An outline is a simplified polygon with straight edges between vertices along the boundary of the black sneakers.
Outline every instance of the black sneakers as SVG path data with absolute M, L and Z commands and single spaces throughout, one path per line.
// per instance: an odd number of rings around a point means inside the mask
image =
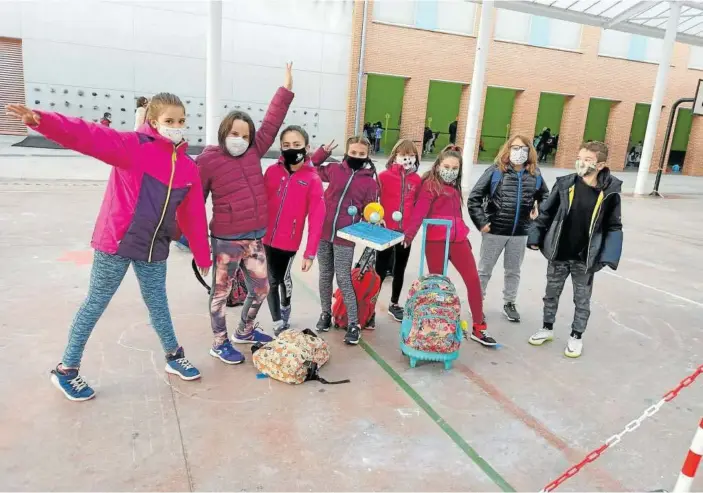
M 346 334 L 344 338 L 344 342 L 349 345 L 358 345 L 360 341 L 361 337 L 361 330 L 358 324 L 353 324 L 348 327 Z
M 402 322 L 403 321 L 404 309 L 397 304 L 391 303 L 388 308 L 388 312 L 393 319 L 398 322 Z
M 316 327 L 318 331 L 324 332 L 328 332 L 331 327 L 331 314 L 327 313 L 321 313 L 318 321 Z
M 505 304 L 503 308 L 503 312 L 509 321 L 514 322 L 520 322 L 520 315 L 516 308 L 515 303 L 510 302 Z

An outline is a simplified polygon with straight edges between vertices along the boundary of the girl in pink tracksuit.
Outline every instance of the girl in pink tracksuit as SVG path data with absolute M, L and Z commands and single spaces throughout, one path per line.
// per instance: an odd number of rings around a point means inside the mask
M 409 247 L 425 219 L 439 219 L 451 221 L 449 260 L 459 273 L 466 286 L 470 308 L 473 320 L 473 330 L 470 338 L 485 346 L 495 346 L 496 342 L 488 333 L 484 318 L 482 293 L 476 265 L 468 237 L 469 229 L 463 218 L 461 184 L 462 156 L 459 146 L 449 145 L 441 152 L 430 170 L 424 174 L 412 215 L 406 226 L 404 244 Z M 444 226 L 432 225 L 427 227 L 426 249 L 426 257 L 429 273 L 443 273 L 445 251 L 446 231 Z
M 269 287 L 268 302 L 276 335 L 289 328 L 289 322 L 291 310 L 292 282 L 290 275 L 292 261 L 301 243 L 306 217 L 308 218 L 308 236 L 302 264 L 303 273 L 309 271 L 316 255 L 321 235 L 325 212 L 322 182 L 312 164 L 319 165 L 329 157 L 329 150 L 332 145 L 319 148 L 312 157 L 308 159 L 309 145 L 309 135 L 302 127 L 293 125 L 284 129 L 280 136 L 281 156 L 278 162 L 266 170 L 264 177 L 268 201 L 268 221 L 265 235 L 263 239 L 268 267 Z
M 209 354 L 230 365 L 242 363 L 245 357 L 233 347 L 228 337 L 226 321 L 226 303 L 241 262 L 244 271 L 248 294 L 243 306 L 240 321 L 232 337 L 232 342 L 246 344 L 271 341 L 272 337 L 256 328 L 255 320 L 261 305 L 269 292 L 267 260 L 262 240 L 266 232 L 268 217 L 268 204 L 261 160 L 272 145 L 293 100 L 291 66 L 287 67 L 284 87 L 279 88 L 273 98 L 259 128 L 255 129 L 254 122 L 246 112 L 232 111 L 221 122 L 218 132 L 218 146 L 207 146 L 197 159 L 204 196 L 212 195 L 213 216 L 210 225 L 214 260 L 213 279 L 210 301 L 210 315 L 214 341 Z
M 201 375 L 186 358 L 175 336 L 166 295 L 166 261 L 171 240 L 177 229 L 182 230 L 188 239 L 197 264 L 205 275 L 211 264 L 207 235 L 205 204 L 200 190 L 198 172 L 194 162 L 186 153 L 187 143 L 182 139 L 185 122 L 185 109 L 179 98 L 171 94 L 161 93 L 153 97 L 147 112 L 147 122 L 136 132 L 120 132 L 105 126 L 58 114 L 30 110 L 20 105 L 8 105 L 8 113 L 21 119 L 33 129 L 65 147 L 93 157 L 113 166 L 94 232 L 91 245 L 95 250 L 88 295 L 75 317 L 70 329 L 68 344 L 61 362 L 52 373 L 52 382 L 69 400 L 82 401 L 94 397 L 95 393 L 79 373 L 81 359 L 89 336 L 120 285 L 130 265 L 135 271 L 151 321 L 166 354 L 166 371 L 185 380 L 195 380 Z

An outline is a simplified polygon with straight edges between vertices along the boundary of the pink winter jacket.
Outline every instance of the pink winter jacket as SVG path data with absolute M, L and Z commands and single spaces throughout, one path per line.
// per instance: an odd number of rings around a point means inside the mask
M 171 240 L 180 228 L 186 235 L 198 266 L 208 267 L 212 264 L 208 240 L 205 204 L 201 190 L 198 171 L 194 161 L 186 154 L 187 142 L 176 146 L 161 136 L 150 125 L 144 125 L 136 132 L 121 132 L 105 126 L 51 112 L 35 111 L 41 116 L 40 123 L 32 128 L 62 146 L 93 157 L 113 166 L 94 231 L 91 244 L 94 249 L 139 261 L 162 261 L 167 259 Z
M 251 144 L 244 154 L 236 158 L 218 146 L 208 146 L 196 159 L 200 172 L 203 192 L 206 198 L 211 192 L 213 215 L 210 224 L 211 235 L 215 237 L 234 237 L 257 232 L 267 227 L 268 210 L 261 160 L 272 145 L 285 118 L 295 94 L 281 86 L 274 96 L 260 126 L 256 131 Z
M 308 235 L 304 258 L 315 259 L 322 232 L 322 227 L 325 216 L 325 207 L 322 182 L 313 164 L 318 165 L 325 161 L 330 154 L 320 147 L 301 168 L 291 174 L 281 160 L 267 169 L 264 175 L 268 200 L 268 221 L 263 243 L 278 249 L 294 252 L 299 249 L 306 218 L 308 218 Z
M 451 185 L 442 184 L 442 191 L 438 196 L 425 180 L 419 191 L 412 215 L 405 229 L 406 242 L 411 243 L 422 225 L 424 219 L 437 219 L 450 220 L 452 224 L 450 236 L 450 242 L 460 242 L 467 239 L 469 232 L 469 228 L 462 218 L 462 201 L 459 191 Z M 446 241 L 446 230 L 444 226 L 430 225 L 427 231 L 427 241 Z

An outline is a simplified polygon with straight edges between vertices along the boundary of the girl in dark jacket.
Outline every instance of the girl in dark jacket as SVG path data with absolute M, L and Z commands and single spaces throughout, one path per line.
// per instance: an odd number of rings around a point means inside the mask
M 482 241 L 480 253 L 479 272 L 483 296 L 495 265 L 502 252 L 504 259 L 504 313 L 510 321 L 519 322 L 520 316 L 515 304 L 520 278 L 520 271 L 526 247 L 527 231 L 530 220 L 536 218 L 538 204 L 546 197 L 549 191 L 538 169 L 536 151 L 528 138 L 518 135 L 507 141 L 502 148 L 492 165 L 482 175 L 471 192 L 468 201 L 468 207 L 471 219 L 482 234 Z

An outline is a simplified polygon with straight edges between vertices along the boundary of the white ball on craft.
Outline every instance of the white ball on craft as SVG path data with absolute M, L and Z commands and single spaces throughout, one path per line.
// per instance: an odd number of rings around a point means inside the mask
M 392 214 L 392 219 L 397 222 L 401 221 L 401 220 L 403 216 L 401 212 L 399 211 L 394 211 Z
M 369 217 L 369 219 L 372 224 L 376 224 L 380 222 L 381 218 L 379 213 L 377 212 L 372 212 Z

